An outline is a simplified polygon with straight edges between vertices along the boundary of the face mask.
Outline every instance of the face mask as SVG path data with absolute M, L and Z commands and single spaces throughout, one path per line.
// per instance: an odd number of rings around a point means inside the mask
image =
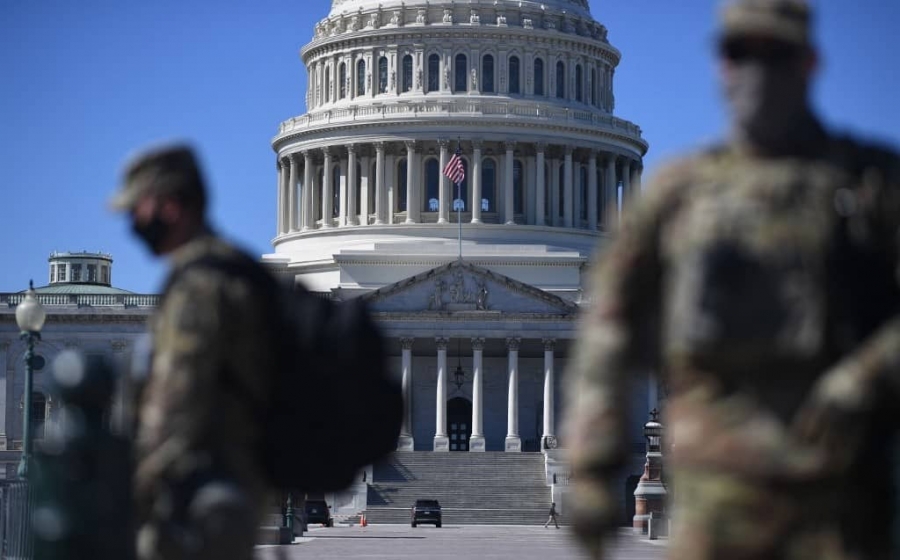
M 807 79 L 797 65 L 784 60 L 776 62 L 756 60 L 745 60 L 730 66 L 725 83 L 725 93 L 738 135 L 762 146 L 777 146 L 789 141 L 793 134 L 797 132 L 794 128 L 799 119 L 807 114 Z
M 168 225 L 162 220 L 158 213 L 154 213 L 151 219 L 144 224 L 140 224 L 133 220 L 132 223 L 132 231 L 135 236 L 142 240 L 155 255 L 159 255 L 162 243 L 169 231 Z

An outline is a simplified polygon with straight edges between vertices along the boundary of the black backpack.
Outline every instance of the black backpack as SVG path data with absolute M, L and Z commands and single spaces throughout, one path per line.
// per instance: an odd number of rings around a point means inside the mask
M 304 492 L 341 490 L 351 485 L 361 469 L 395 450 L 402 420 L 403 401 L 399 383 L 389 376 L 384 340 L 362 301 L 357 299 L 337 303 L 298 286 L 285 287 L 252 258 L 227 259 L 211 256 L 199 259 L 174 272 L 166 283 L 169 287 L 187 268 L 210 267 L 227 273 L 245 275 L 266 298 L 266 303 L 273 313 L 272 351 L 276 353 L 278 368 L 273 374 L 272 392 L 267 403 L 256 403 L 261 426 L 260 461 L 269 482 L 275 488 Z M 223 377 L 227 384 L 230 378 L 225 370 Z

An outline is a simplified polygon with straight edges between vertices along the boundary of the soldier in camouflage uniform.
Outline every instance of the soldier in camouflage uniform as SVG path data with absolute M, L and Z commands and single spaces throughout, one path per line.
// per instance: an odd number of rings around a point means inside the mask
M 151 324 L 153 343 L 151 369 L 138 405 L 136 491 L 139 518 L 138 555 L 143 560 L 197 559 L 250 560 L 266 489 L 255 449 L 260 427 L 254 420 L 256 408 L 265 403 L 268 379 L 262 373 L 272 371 L 265 300 L 247 279 L 219 267 L 190 266 L 213 255 L 220 262 L 244 262 L 251 258 L 213 234 L 205 218 L 206 193 L 203 179 L 191 149 L 177 145 L 153 149 L 135 159 L 125 170 L 124 184 L 111 203 L 115 208 L 129 212 L 134 232 L 156 254 L 166 256 L 171 264 L 170 280 Z
M 621 488 L 614 483 L 628 453 L 628 375 L 645 370 L 659 371 L 668 384 L 668 463 L 674 495 L 670 557 L 680 560 L 731 559 L 837 560 L 889 558 L 893 487 L 890 483 L 892 436 L 896 433 L 900 385 L 900 327 L 898 273 L 900 210 L 900 160 L 895 153 L 827 133 L 811 110 L 807 94 L 817 58 L 810 37 L 810 8 L 798 0 L 739 0 L 724 6 L 718 44 L 724 90 L 731 114 L 733 133 L 725 144 L 681 160 L 661 170 L 642 201 L 625 218 L 622 230 L 593 273 L 594 304 L 584 317 L 569 379 L 567 431 L 575 482 L 571 517 L 577 534 L 595 558 L 601 558 L 604 538 L 617 522 Z

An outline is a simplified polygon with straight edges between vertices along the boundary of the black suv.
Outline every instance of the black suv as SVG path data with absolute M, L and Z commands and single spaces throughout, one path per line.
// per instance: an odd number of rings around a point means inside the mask
M 328 527 L 333 527 L 333 519 L 330 513 L 329 508 L 324 500 L 307 500 L 305 505 L 306 521 L 307 525 L 314 523 L 320 523 Z
M 420 523 L 428 523 L 433 524 L 439 529 L 442 524 L 442 518 L 441 507 L 437 500 L 417 500 L 412 508 L 411 517 L 411 526 L 415 527 Z

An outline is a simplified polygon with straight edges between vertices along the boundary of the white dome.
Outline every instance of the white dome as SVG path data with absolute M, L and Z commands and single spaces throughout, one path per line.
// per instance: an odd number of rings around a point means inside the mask
M 571 15 L 590 16 L 587 0 L 471 0 L 465 5 L 458 2 L 434 0 L 332 0 L 332 6 L 329 16 L 334 16 L 364 10 L 377 9 L 380 5 L 383 10 L 388 10 L 402 6 L 409 8 L 418 7 L 443 8 L 458 8 L 462 7 L 469 8 L 487 7 L 496 8 L 538 8 L 546 11 L 557 12 L 566 12 Z

